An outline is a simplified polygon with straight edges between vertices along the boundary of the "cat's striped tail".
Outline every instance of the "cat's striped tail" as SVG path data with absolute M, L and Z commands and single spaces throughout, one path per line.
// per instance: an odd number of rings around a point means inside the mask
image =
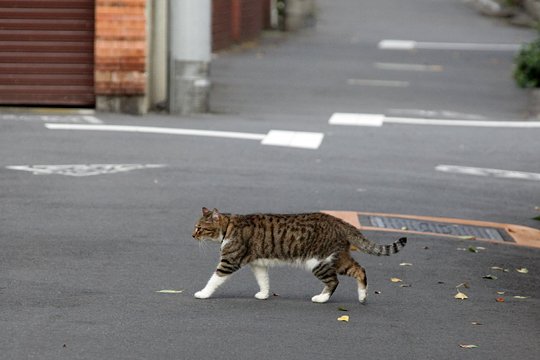
M 393 243 L 388 245 L 379 245 L 372 242 L 366 238 L 358 231 L 354 232 L 356 233 L 349 234 L 348 239 L 353 246 L 357 247 L 361 251 L 367 254 L 379 256 L 388 256 L 394 254 L 398 252 L 406 245 L 407 239 L 406 237 L 402 237 Z

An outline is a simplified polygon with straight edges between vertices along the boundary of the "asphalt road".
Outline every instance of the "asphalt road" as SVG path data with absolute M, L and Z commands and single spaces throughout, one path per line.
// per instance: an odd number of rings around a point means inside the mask
M 220 55 L 213 63 L 214 91 L 212 101 L 215 114 L 182 118 L 156 114 L 140 117 L 95 113 L 105 125 L 144 126 L 266 134 L 271 130 L 315 132 L 325 135 L 317 149 L 262 145 L 260 140 L 183 135 L 47 129 L 44 123 L 87 122 L 83 117 L 46 119 L 35 114 L 1 119 L 0 126 L 0 359 L 199 359 L 203 358 L 320 359 L 447 359 L 464 357 L 474 359 L 535 359 L 540 350 L 537 339 L 540 331 L 540 250 L 512 245 L 412 235 L 401 253 L 384 259 L 356 253 L 355 258 L 366 268 L 370 285 L 367 305 L 357 303 L 354 281 L 344 278 L 328 304 L 312 304 L 310 298 L 322 288 L 313 275 L 297 269 L 277 268 L 270 271 L 271 291 L 277 295 L 263 302 L 252 297 L 258 289 L 250 270 L 241 270 L 209 300 L 197 300 L 192 295 L 204 286 L 218 259 L 218 245 L 201 246 L 189 236 L 202 206 L 238 213 L 350 210 L 451 217 L 518 224 L 537 228 L 535 206 L 540 206 L 538 180 L 439 172 L 436 167 L 443 164 L 539 173 L 538 129 L 494 128 L 384 124 L 380 127 L 352 127 L 327 124 L 333 112 L 377 113 L 400 116 L 394 109 L 431 110 L 431 117 L 456 118 L 456 113 L 481 116 L 483 120 L 524 120 L 524 94 L 513 87 L 505 69 L 510 68 L 512 54 L 422 51 L 406 53 L 376 49 L 379 39 L 400 37 L 420 41 L 515 42 L 532 36 L 530 32 L 509 28 L 494 20 L 480 17 L 459 1 L 409 1 L 400 11 L 389 1 L 363 2 L 320 1 L 320 17 L 316 28 L 250 49 Z M 442 65 L 444 71 L 436 73 L 399 72 L 384 79 L 410 82 L 408 88 L 350 87 L 347 78 L 379 80 L 382 70 L 373 70 L 373 62 Z M 163 165 L 148 168 L 98 167 L 98 171 L 130 170 L 89 176 L 39 175 L 7 167 L 27 165 L 55 165 L 34 170 L 66 172 L 65 164 Z M 365 233 L 378 243 L 388 243 L 400 236 L 381 232 Z M 83 175 L 89 168 L 71 167 L 71 174 Z M 182 290 L 176 294 L 156 293 L 165 289 Z M 387 21 L 377 21 L 375 14 L 388 14 Z M 458 289 L 470 298 L 455 300 Z M 348 323 L 336 321 L 341 315 L 350 315 Z M 288 75 L 278 78 L 271 66 Z M 471 246 L 481 246 L 477 253 L 466 250 Z M 403 279 L 401 283 L 390 282 L 391 277 Z M 470 350 L 460 345 L 478 345 Z M 483 279 L 489 273 L 497 279 Z

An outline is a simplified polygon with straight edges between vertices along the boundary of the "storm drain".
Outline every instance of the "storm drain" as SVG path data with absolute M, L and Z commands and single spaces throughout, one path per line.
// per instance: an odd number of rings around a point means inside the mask
M 502 230 L 495 228 L 465 225 L 430 221 L 380 216 L 360 216 L 361 225 L 380 228 L 401 230 L 435 234 L 440 234 L 452 236 L 474 236 L 475 238 L 499 241 L 512 241 L 511 237 Z

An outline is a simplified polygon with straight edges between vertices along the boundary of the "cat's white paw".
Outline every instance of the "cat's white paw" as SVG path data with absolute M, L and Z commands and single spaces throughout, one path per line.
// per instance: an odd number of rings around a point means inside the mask
M 195 298 L 202 299 L 206 299 L 210 297 L 211 295 L 211 294 L 203 290 L 196 292 L 194 295 Z
M 362 302 L 362 304 L 366 302 L 367 294 L 367 288 L 365 289 L 358 289 L 358 297 L 361 304 Z
M 318 294 L 320 295 L 313 296 L 311 300 L 316 303 L 324 303 L 328 301 L 330 297 L 330 295 L 328 294 Z
M 264 300 L 269 298 L 269 292 L 267 292 L 259 291 L 259 292 L 255 294 L 255 298 L 259 299 L 260 300 Z

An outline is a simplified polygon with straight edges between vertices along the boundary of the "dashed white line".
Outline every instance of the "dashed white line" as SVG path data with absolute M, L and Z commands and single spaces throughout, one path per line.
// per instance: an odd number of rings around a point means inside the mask
M 439 72 L 443 71 L 443 66 L 439 65 L 428 65 L 420 64 L 398 63 L 382 63 L 378 62 L 374 63 L 374 67 L 381 70 L 409 71 L 422 72 Z
M 357 86 L 361 86 L 384 87 L 398 87 L 400 88 L 407 87 L 411 84 L 406 81 L 381 80 L 365 79 L 356 79 L 352 78 L 347 80 L 347 84 Z
M 294 131 L 272 130 L 266 134 L 236 132 L 172 128 L 137 126 L 115 125 L 97 125 L 75 124 L 45 124 L 46 128 L 52 130 L 69 130 L 92 131 L 124 132 L 157 134 L 180 135 L 226 138 L 249 140 L 259 140 L 263 145 L 280 146 L 308 149 L 318 149 L 325 135 L 321 133 Z
M 453 165 L 439 165 L 434 168 L 438 171 L 449 173 L 454 173 L 477 176 L 491 177 L 513 179 L 527 180 L 540 181 L 540 173 L 536 173 L 517 171 L 506 170 L 486 168 L 472 167 L 459 166 Z
M 454 50 L 477 51 L 510 51 L 515 52 L 521 49 L 522 45 L 518 44 L 507 44 L 485 43 L 467 43 L 445 42 L 420 42 L 409 40 L 383 40 L 378 43 L 378 48 L 386 50 L 412 50 L 416 49 L 437 50 Z
M 387 117 L 382 114 L 365 114 L 343 113 L 334 113 L 329 120 L 329 124 L 336 125 L 363 126 L 382 126 L 386 124 L 419 125 L 440 126 L 473 127 L 510 128 L 540 128 L 540 121 L 501 121 L 479 120 L 460 120 L 438 119 L 413 118 L 399 117 Z

